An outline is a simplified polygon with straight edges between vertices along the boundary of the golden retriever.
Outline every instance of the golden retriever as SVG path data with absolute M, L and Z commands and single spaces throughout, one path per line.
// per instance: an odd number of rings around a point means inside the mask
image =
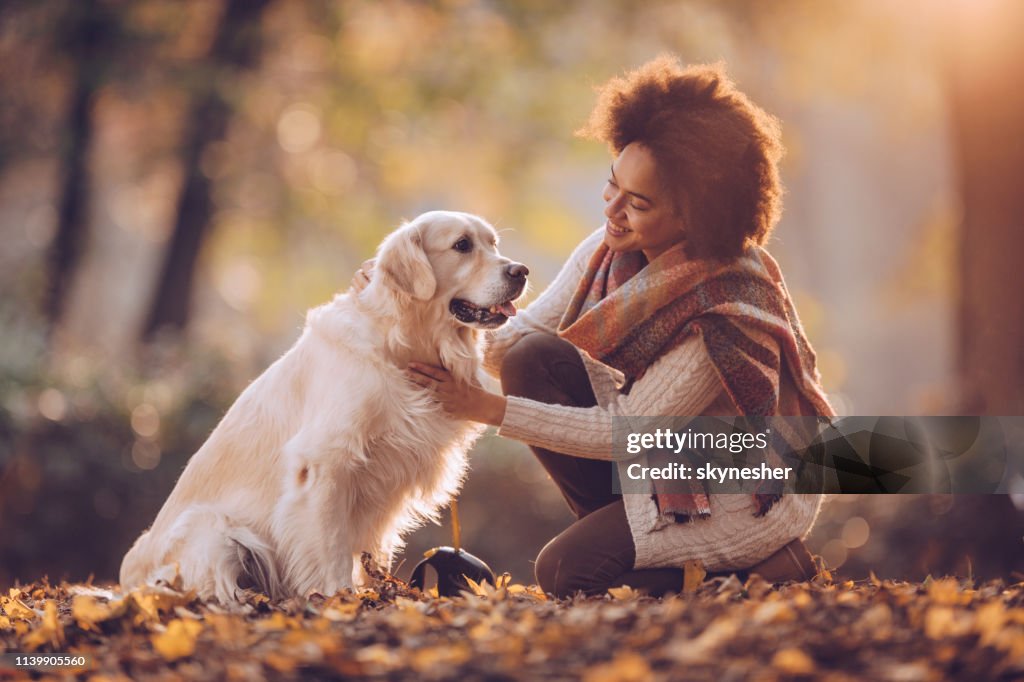
M 241 587 L 254 587 L 275 598 L 332 592 L 364 583 L 359 553 L 369 551 L 381 565 L 389 566 L 404 533 L 436 515 L 460 487 L 466 464 L 466 452 L 483 427 L 446 417 L 428 391 L 407 380 L 403 372 L 410 360 L 445 366 L 459 382 L 479 380 L 478 330 L 497 328 L 516 312 L 513 302 L 525 290 L 527 268 L 498 254 L 496 231 L 479 216 L 436 210 L 422 215 L 391 233 L 379 247 L 374 279 L 361 293 L 347 292 L 308 313 L 304 331 L 294 346 L 245 389 L 188 464 L 151 527 L 140 536 L 121 562 L 120 580 L 124 589 L 181 576 L 185 588 L 226 603 L 239 598 Z

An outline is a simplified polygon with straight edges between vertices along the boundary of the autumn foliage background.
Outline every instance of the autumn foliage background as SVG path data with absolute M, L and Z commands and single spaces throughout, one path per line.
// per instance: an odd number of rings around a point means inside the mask
M 572 137 L 593 103 L 592 86 L 667 49 L 692 62 L 723 60 L 743 90 L 784 122 L 787 207 L 770 248 L 780 261 L 819 359 L 825 385 L 842 414 L 1024 414 L 1024 312 L 1019 303 L 1024 197 L 1018 190 L 1024 167 L 1024 93 L 1024 50 L 1008 28 L 1019 24 L 1021 6 L 1011 0 L 928 2 L 605 2 L 370 2 L 41 0 L 0 5 L 0 508 L 0 586 L 41 577 L 114 580 L 122 552 L 153 517 L 183 466 L 240 390 L 297 337 L 305 310 L 330 298 L 399 220 L 439 207 L 479 212 L 503 230 L 503 252 L 531 266 L 534 293 L 543 289 L 575 244 L 602 221 L 600 191 L 610 160 L 605 149 Z M 850 496 L 830 500 L 808 544 L 844 577 L 921 578 L 949 573 L 1011 579 L 1024 569 L 1024 517 L 1010 497 Z M 554 488 L 522 445 L 488 436 L 477 445 L 461 502 L 464 545 L 521 584 L 532 581 L 532 557 L 571 520 Z M 404 576 L 424 548 L 449 542 L 447 528 L 427 528 L 411 536 Z

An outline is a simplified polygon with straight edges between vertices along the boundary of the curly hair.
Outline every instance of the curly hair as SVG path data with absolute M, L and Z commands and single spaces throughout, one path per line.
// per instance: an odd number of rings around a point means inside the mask
M 684 66 L 673 56 L 663 55 L 598 88 L 598 101 L 586 124 L 576 135 L 606 142 L 616 157 L 629 143 L 641 143 L 653 154 L 661 182 L 672 197 L 674 206 L 686 225 L 688 248 L 691 256 L 726 259 L 738 256 L 749 244 L 764 244 L 781 214 L 783 191 L 777 165 L 784 152 L 779 121 L 749 100 L 728 77 L 722 64 Z

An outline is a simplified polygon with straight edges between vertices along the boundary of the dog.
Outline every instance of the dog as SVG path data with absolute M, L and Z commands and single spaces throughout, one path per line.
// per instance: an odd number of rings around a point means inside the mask
M 123 589 L 180 578 L 183 587 L 226 604 L 243 598 L 245 588 L 257 589 L 275 598 L 334 592 L 366 583 L 359 556 L 365 550 L 381 565 L 389 568 L 405 532 L 433 519 L 459 489 L 466 469 L 466 453 L 484 426 L 448 418 L 428 391 L 404 377 L 405 366 L 412 361 L 445 366 L 457 381 L 476 382 L 480 376 L 480 331 L 501 327 L 516 311 L 514 302 L 525 290 L 528 268 L 498 254 L 496 231 L 484 219 L 464 212 L 432 211 L 400 226 L 378 248 L 373 279 L 361 292 L 347 292 L 308 312 L 304 329 L 296 344 L 245 389 L 188 464 L 150 528 L 142 533 L 123 559 L 119 576 Z

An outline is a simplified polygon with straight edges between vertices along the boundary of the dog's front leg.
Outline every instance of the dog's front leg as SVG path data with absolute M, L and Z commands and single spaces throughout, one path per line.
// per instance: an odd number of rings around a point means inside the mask
M 311 438 L 303 431 L 287 443 L 284 449 L 286 469 L 282 495 L 274 510 L 273 526 L 275 538 L 283 559 L 285 579 L 295 593 L 304 596 L 314 591 L 330 595 L 341 589 L 353 587 L 353 554 L 355 550 L 351 543 L 352 485 L 346 485 L 346 473 L 338 463 L 348 461 L 338 438 L 331 447 L 323 444 L 325 439 Z

